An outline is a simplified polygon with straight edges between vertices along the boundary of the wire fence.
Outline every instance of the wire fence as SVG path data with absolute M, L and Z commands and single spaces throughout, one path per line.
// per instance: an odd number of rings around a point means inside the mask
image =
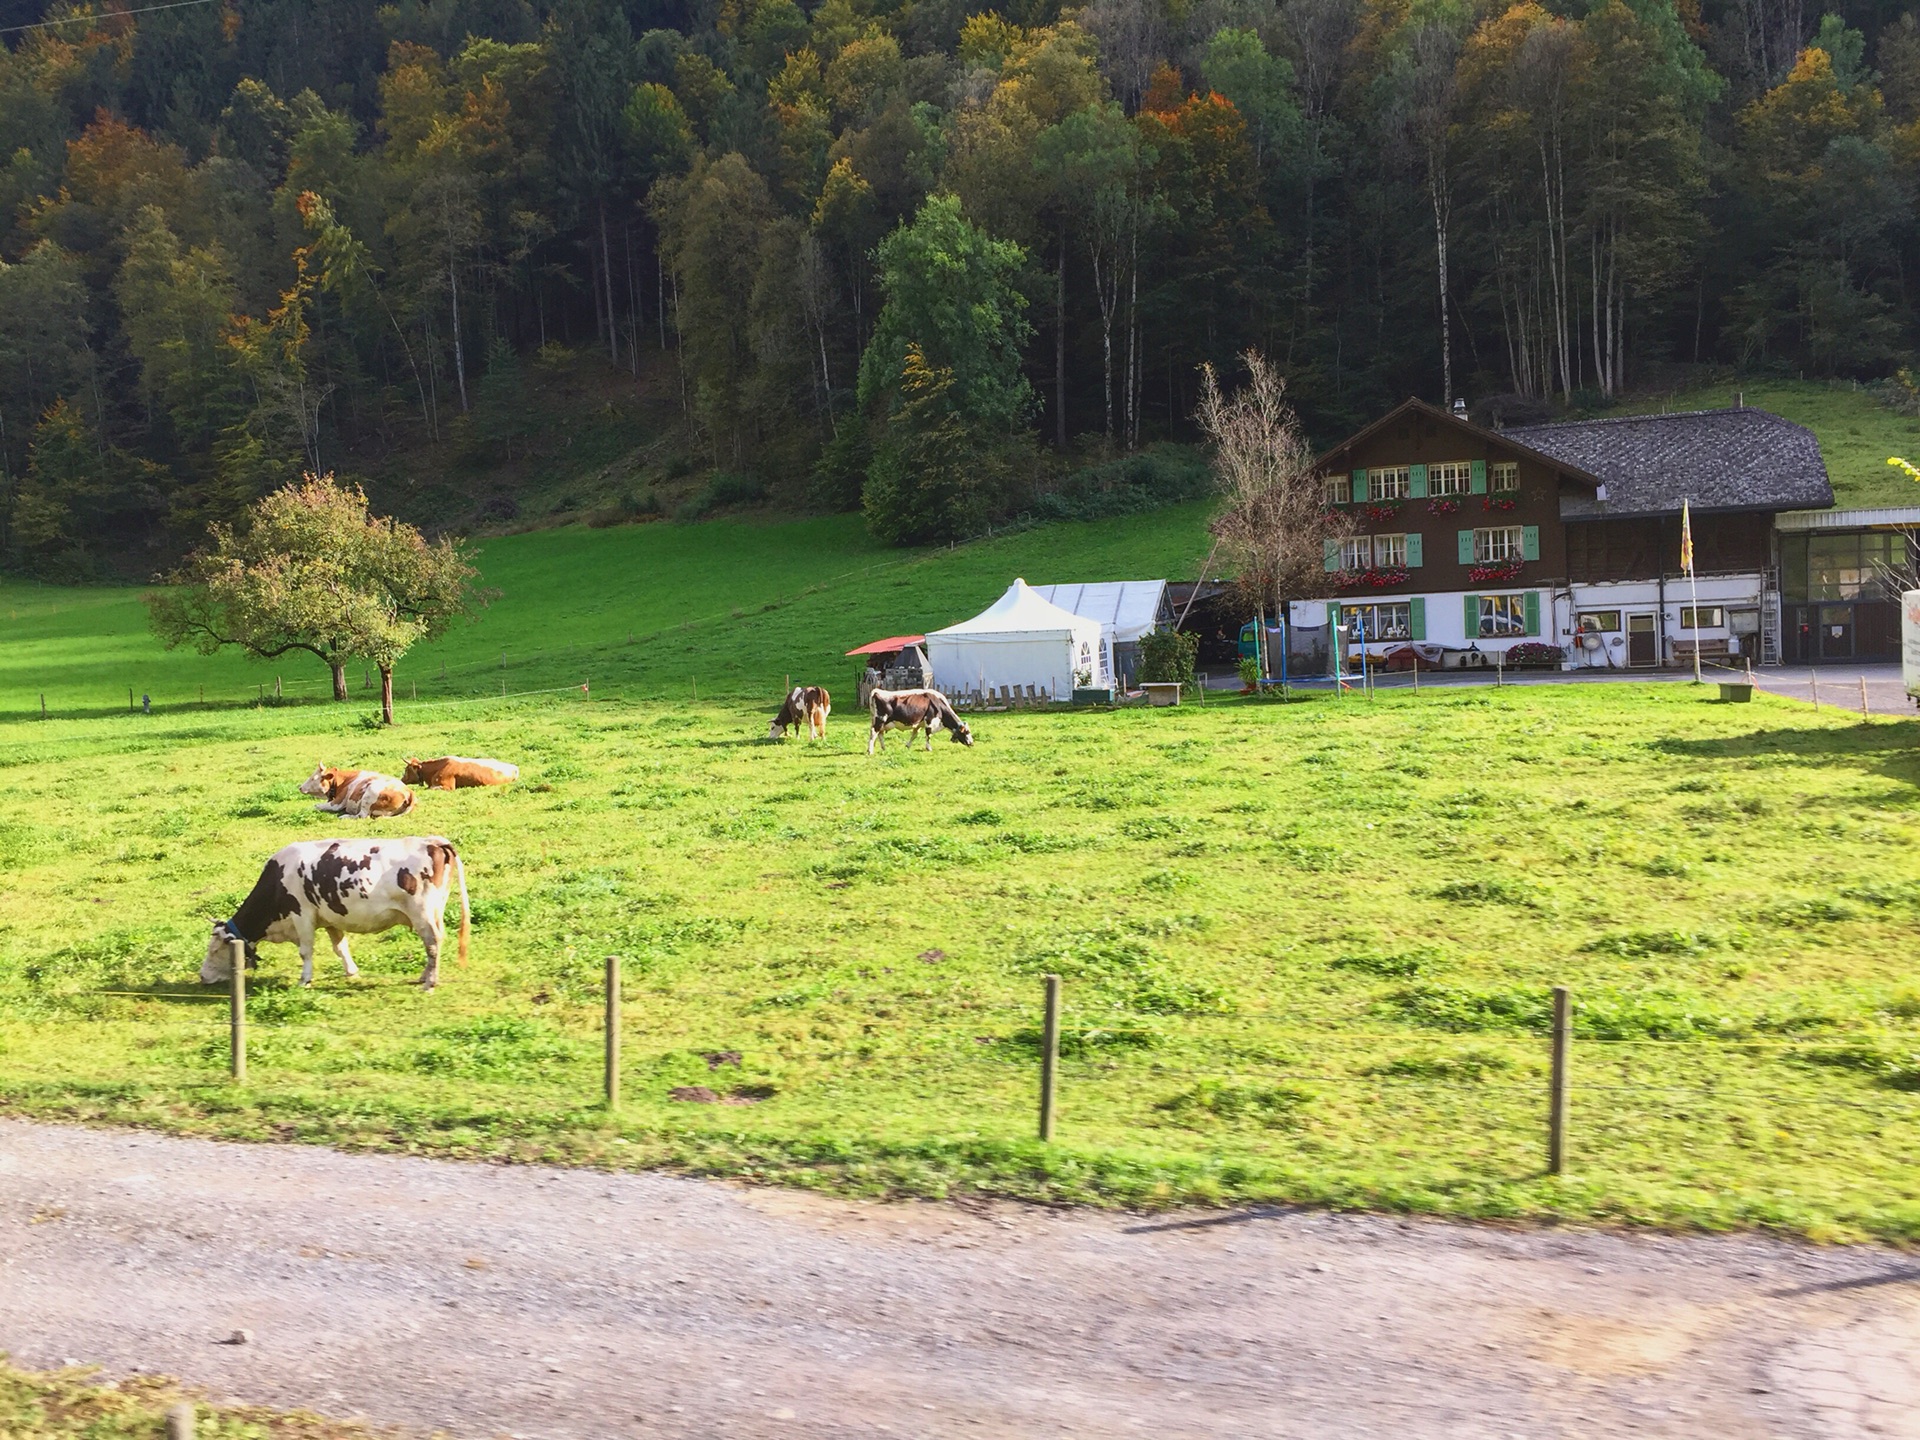
M 1895 1030 L 1752 1040 L 1583 1039 L 1576 1035 L 1578 1007 L 1562 990 L 1550 1033 L 1301 1028 L 1296 1018 L 1276 1012 L 1219 1011 L 1177 1015 L 1069 1007 L 1055 978 L 1038 1006 L 996 1001 L 938 1006 L 939 994 L 864 996 L 875 1018 L 895 1025 L 853 1045 L 829 1039 L 769 1041 L 750 1050 L 692 1035 L 635 1047 L 624 1039 L 620 962 L 609 956 L 606 984 L 573 1000 L 603 1005 L 600 1104 L 610 1116 L 623 1109 L 629 1076 L 655 1101 L 745 1104 L 809 1089 L 827 1097 L 880 1076 L 887 1084 L 973 1092 L 998 1114 L 1022 1091 L 1034 1098 L 1039 1140 L 1071 1139 L 1079 1113 L 1094 1144 L 1129 1125 L 1164 1123 L 1167 1112 L 1252 1121 L 1215 1143 L 1254 1154 L 1268 1149 L 1297 1104 L 1323 1091 L 1362 1102 L 1342 1116 L 1367 1115 L 1400 1146 L 1413 1128 L 1431 1145 L 1450 1148 L 1470 1126 L 1481 1143 L 1527 1146 L 1514 1118 L 1514 1097 L 1530 1097 L 1548 1173 L 1558 1173 L 1580 1132 L 1617 1138 L 1688 1124 L 1730 1124 L 1754 1109 L 1829 1116 L 1828 1133 L 1851 1114 L 1855 1138 L 1882 1151 L 1920 1104 L 1920 1040 Z M 408 1033 L 340 1014 L 290 1012 L 284 988 L 247 994 L 243 978 L 228 992 L 229 1078 L 248 1085 L 248 1032 L 273 1033 L 260 1058 L 269 1068 L 287 1048 L 345 1054 L 371 1070 L 398 1044 L 413 1047 L 400 1067 L 461 1075 L 459 1061 L 443 1064 L 434 1046 L 488 1034 L 486 1016 Z M 1854 1080 L 1881 1081 L 1879 1090 L 1834 1093 L 1842 1074 L 1827 1079 L 1810 1064 L 1794 1089 L 1766 1085 L 1767 1067 L 1802 1056 L 1832 1064 L 1836 1055 Z M 580 1083 L 591 1069 L 577 1025 L 566 1047 L 535 1059 L 543 1085 Z M 1298 1046 L 1298 1054 L 1187 1053 L 1220 1040 L 1218 1021 L 1256 1026 L 1259 1040 Z M 1853 1058 L 1908 1053 L 1914 1071 L 1862 1076 Z M 1150 1044 L 1113 1024 L 1116 1017 L 1157 1026 Z M 998 1033 L 970 1034 L 952 1024 L 990 1020 Z M 1505 1102 L 1498 1116 L 1475 1107 L 1478 1096 Z M 949 1027 L 941 1029 L 926 1013 L 929 1000 Z M 249 1009 L 259 1009 L 267 1024 L 249 1024 Z M 1719 1117 L 1690 1114 L 1698 1106 L 1714 1107 Z M 893 1123 L 876 1110 L 875 1126 Z

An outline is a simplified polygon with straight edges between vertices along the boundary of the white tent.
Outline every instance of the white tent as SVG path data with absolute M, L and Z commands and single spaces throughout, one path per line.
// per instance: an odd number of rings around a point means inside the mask
M 1032 589 L 1043 598 L 1082 617 L 1100 621 L 1104 640 L 1114 644 L 1134 643 L 1158 627 L 1166 607 L 1166 580 L 1142 580 L 1039 586 Z
M 1165 622 L 1170 628 L 1174 617 L 1166 599 L 1166 580 L 1146 580 L 1052 585 L 1033 588 L 1038 594 L 1073 613 L 1100 622 L 1107 675 L 1117 683 L 1131 684 L 1139 663 L 1139 640 Z
M 1050 602 L 1018 578 L 1006 592 L 986 610 L 970 619 L 927 635 L 926 646 L 937 686 L 955 695 L 1026 685 L 1062 701 L 1070 697 L 1077 671 L 1089 672 L 1097 685 L 1105 678 L 1101 625 Z

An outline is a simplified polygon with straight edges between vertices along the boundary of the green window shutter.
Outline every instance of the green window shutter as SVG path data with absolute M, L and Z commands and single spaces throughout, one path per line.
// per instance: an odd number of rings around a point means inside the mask
M 1471 566 L 1474 562 L 1474 531 L 1470 529 L 1463 529 L 1458 532 L 1458 560 L 1460 564 Z
M 1537 637 L 1540 633 L 1540 596 L 1538 591 L 1527 591 L 1524 596 L 1525 633 L 1531 637 Z
M 1523 531 L 1522 548 L 1523 560 L 1534 561 L 1540 559 L 1540 532 L 1538 526 L 1524 526 Z
M 1364 503 L 1368 498 L 1367 475 L 1366 469 L 1357 469 L 1352 472 L 1352 498 L 1355 503 Z
M 1328 572 L 1334 572 L 1340 570 L 1341 552 L 1341 541 L 1326 538 L 1323 542 L 1323 569 Z
M 1487 477 L 1486 462 L 1482 460 L 1472 460 L 1470 464 L 1470 485 L 1471 493 L 1484 495 L 1487 491 Z
M 1423 538 L 1421 534 L 1415 533 L 1410 533 L 1405 536 L 1406 550 L 1406 565 L 1410 568 L 1421 567 L 1423 563 Z
M 1464 634 L 1466 641 L 1471 642 L 1478 638 L 1480 631 L 1480 597 L 1476 594 L 1466 594 L 1464 598 Z
M 1412 464 L 1410 468 L 1410 498 L 1426 498 L 1428 494 L 1427 468 L 1425 464 Z
M 1422 641 L 1426 640 L 1425 615 L 1425 601 L 1423 597 L 1415 597 L 1410 600 L 1410 638 L 1415 641 Z

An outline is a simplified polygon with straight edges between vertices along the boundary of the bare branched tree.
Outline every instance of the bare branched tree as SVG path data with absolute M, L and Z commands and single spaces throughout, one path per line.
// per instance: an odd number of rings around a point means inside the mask
M 1226 503 L 1210 525 L 1223 560 L 1238 576 L 1236 589 L 1244 604 L 1268 614 L 1284 614 L 1287 603 L 1326 591 L 1326 542 L 1342 539 L 1352 528 L 1351 518 L 1329 506 L 1326 481 L 1285 393 L 1285 379 L 1255 350 L 1243 355 L 1249 382 L 1229 397 L 1223 394 L 1211 364 L 1202 367 L 1202 394 L 1196 417 L 1212 447 L 1211 463 Z

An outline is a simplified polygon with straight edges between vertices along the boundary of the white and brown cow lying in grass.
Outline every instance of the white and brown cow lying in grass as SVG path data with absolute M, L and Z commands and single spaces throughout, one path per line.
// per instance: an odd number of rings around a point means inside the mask
M 869 704 L 871 719 L 869 754 L 873 754 L 876 744 L 884 748 L 884 734 L 888 729 L 906 729 L 909 748 L 914 730 L 922 730 L 927 750 L 931 751 L 931 733 L 945 726 L 954 742 L 969 746 L 974 744 L 970 729 L 957 715 L 947 697 L 932 688 L 899 691 L 875 690 L 870 693 Z
M 488 758 L 445 756 L 426 760 L 408 758 L 404 763 L 402 779 L 404 784 L 444 790 L 509 784 L 519 779 L 519 767 L 510 763 Z
M 813 739 L 823 739 L 831 706 L 829 691 L 819 686 L 793 687 L 786 697 L 770 728 L 769 740 L 783 739 L 787 730 L 798 731 L 804 723 Z
M 359 818 L 378 818 L 405 814 L 413 808 L 415 799 L 412 791 L 399 779 L 374 771 L 342 769 L 320 765 L 298 788 L 301 793 L 321 798 L 316 810 Z
M 462 859 L 447 839 L 430 836 L 372 840 L 320 840 L 288 844 L 267 861 L 250 893 L 230 920 L 215 921 L 200 975 L 201 983 L 214 984 L 230 979 L 233 941 L 243 941 L 248 964 L 257 962 L 257 946 L 264 942 L 297 944 L 302 958 L 301 984 L 311 985 L 316 934 L 324 930 L 348 977 L 358 974 L 345 939 L 350 934 L 375 934 L 403 925 L 413 930 L 425 947 L 426 961 L 419 983 L 429 991 L 436 985 L 448 898 L 456 886 L 461 900 L 457 955 L 464 966 L 468 953 L 470 913 Z

